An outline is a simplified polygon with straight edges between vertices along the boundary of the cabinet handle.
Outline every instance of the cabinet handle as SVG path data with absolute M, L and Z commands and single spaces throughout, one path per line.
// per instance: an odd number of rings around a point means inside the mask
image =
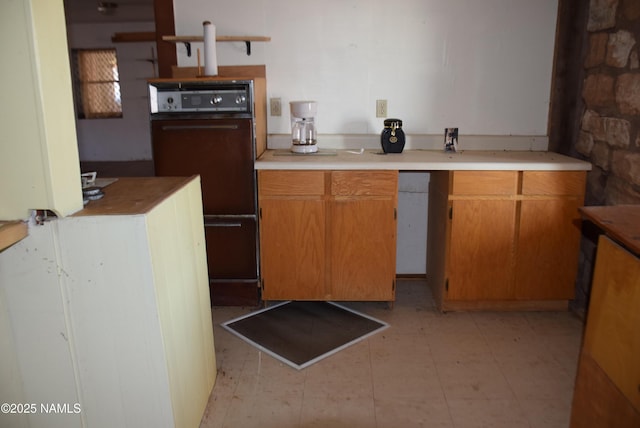
M 234 223 L 214 222 L 212 223 L 206 222 L 204 224 L 205 227 L 242 227 L 242 223 Z

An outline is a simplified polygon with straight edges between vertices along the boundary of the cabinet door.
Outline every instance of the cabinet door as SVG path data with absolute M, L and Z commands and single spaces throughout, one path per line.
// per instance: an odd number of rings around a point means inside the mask
M 454 300 L 507 300 L 512 293 L 514 258 L 514 245 L 516 218 L 516 202 L 512 200 L 470 200 L 455 200 L 451 202 L 452 211 L 450 245 L 447 266 L 448 290 L 445 290 L 445 299 Z
M 325 201 L 321 199 L 267 199 L 260 202 L 261 222 L 260 232 L 263 291 L 263 300 L 316 300 L 325 298 Z
M 574 297 L 581 235 L 580 227 L 581 221 L 578 209 L 583 204 L 586 175 L 585 171 L 523 171 L 522 176 L 522 197 L 517 245 L 517 253 L 515 289 L 515 298 L 522 300 L 567 300 Z
M 395 201 L 389 198 L 378 199 L 346 198 L 331 201 L 331 249 L 330 253 L 331 291 L 331 298 L 335 300 L 363 300 L 390 301 L 394 300 L 396 240 Z
M 638 332 L 640 321 L 640 259 L 606 237 L 602 236 L 599 240 L 597 257 L 583 347 L 583 352 L 589 354 L 636 410 L 640 412 L 640 339 Z
M 260 218 L 261 271 L 264 300 L 323 300 L 326 296 L 325 278 L 326 226 L 325 171 L 258 171 Z
M 520 225 L 517 243 L 516 284 L 515 297 L 519 299 L 542 300 L 567 300 L 573 298 L 575 291 L 575 280 L 578 269 L 578 263 L 580 239 L 580 218 L 578 209 L 583 203 L 577 199 L 560 198 L 556 199 L 526 200 L 521 201 Z
M 328 221 L 330 233 L 330 256 L 328 262 L 331 286 L 331 298 L 337 300 L 360 300 L 391 301 L 395 299 L 396 219 L 398 171 L 333 171 L 331 175 L 331 211 Z

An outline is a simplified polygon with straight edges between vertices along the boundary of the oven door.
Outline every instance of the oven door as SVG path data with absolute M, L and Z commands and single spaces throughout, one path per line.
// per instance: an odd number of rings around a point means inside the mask
M 204 220 L 207 249 L 207 256 L 211 301 L 212 305 L 243 305 L 254 306 L 258 304 L 260 297 L 259 292 L 256 229 L 256 218 L 252 216 L 240 217 L 230 217 L 205 216 Z
M 152 120 L 152 141 L 155 172 L 157 176 L 188 176 L 199 174 L 201 179 L 204 215 L 256 215 L 253 129 L 251 118 L 213 118 L 201 119 L 180 118 Z
M 227 217 L 205 216 L 204 221 L 207 249 L 209 277 L 213 279 L 257 279 L 258 274 L 257 270 L 256 239 L 257 234 L 255 217 L 250 216 L 244 217 Z

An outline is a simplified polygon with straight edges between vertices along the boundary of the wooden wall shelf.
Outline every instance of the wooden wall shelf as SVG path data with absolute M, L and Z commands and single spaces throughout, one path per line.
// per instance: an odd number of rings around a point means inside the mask
M 216 36 L 216 42 L 245 42 L 246 46 L 247 55 L 251 55 L 251 42 L 269 42 L 272 38 L 263 36 Z M 161 38 L 165 41 L 177 43 L 184 43 L 187 50 L 187 56 L 191 56 L 191 42 L 203 42 L 204 40 L 203 36 L 164 36 Z
M 124 43 L 147 42 L 156 42 L 156 32 L 129 32 L 127 33 L 115 33 L 110 40 L 114 43 Z
M 111 39 L 113 43 L 156 42 L 156 32 L 130 32 L 128 33 L 114 33 Z M 263 36 L 216 36 L 216 42 L 244 42 L 246 45 L 247 55 L 251 55 L 251 42 L 269 42 L 272 38 Z M 161 40 L 176 43 L 184 43 L 187 50 L 187 55 L 191 57 L 191 43 L 196 42 L 203 42 L 204 40 L 203 36 L 163 36 Z

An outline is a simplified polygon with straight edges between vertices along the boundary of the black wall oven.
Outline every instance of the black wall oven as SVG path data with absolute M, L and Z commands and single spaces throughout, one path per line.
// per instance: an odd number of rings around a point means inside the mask
M 149 85 L 151 105 L 151 125 L 154 167 L 156 176 L 188 176 L 196 174 L 201 176 L 204 218 L 211 300 L 213 305 L 257 305 L 259 301 L 259 265 L 257 231 L 257 208 L 256 176 L 254 168 L 255 152 L 255 124 L 252 81 L 151 81 Z

